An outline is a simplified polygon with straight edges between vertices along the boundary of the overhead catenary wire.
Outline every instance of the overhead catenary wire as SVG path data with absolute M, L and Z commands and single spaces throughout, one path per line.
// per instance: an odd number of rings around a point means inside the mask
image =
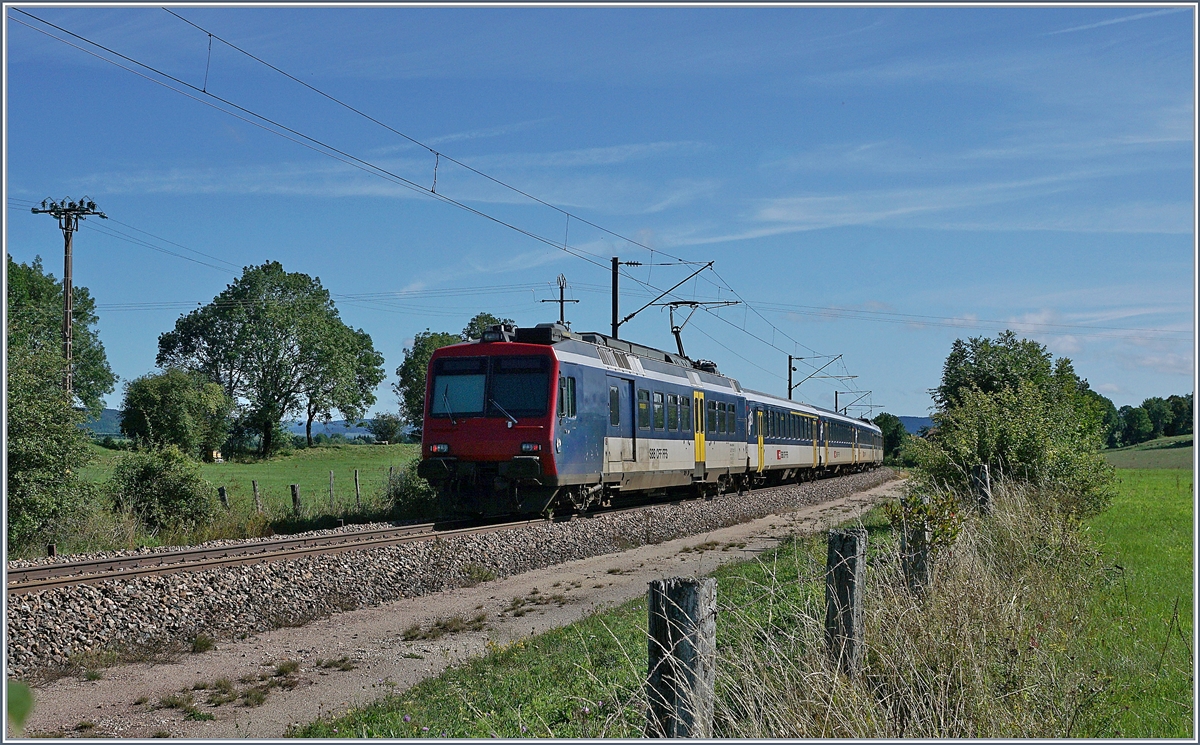
M 178 78 L 18 8 L 13 10 L 69 36 L 119 58 L 235 110 L 231 111 L 147 75 L 11 16 L 11 20 L 145 79 L 266 131 L 361 170 L 415 191 L 432 197 L 489 220 L 602 268 L 599 255 L 581 248 L 564 245 L 436 192 L 406 178 L 226 99 Z M 530 195 L 427 146 L 397 130 L 387 127 L 397 134 L 469 170 L 538 202 L 599 230 L 651 252 L 657 252 L 675 259 L 679 264 L 694 264 L 703 262 L 692 262 L 640 243 Z M 801 344 L 777 327 L 755 310 L 756 314 L 776 333 L 780 333 L 796 345 L 818 354 L 815 350 Z M 620 273 L 637 283 L 657 290 L 661 289 L 626 272 Z M 741 328 L 741 331 L 781 352 L 787 351 Z M 257 60 L 309 88 L 307 84 L 262 60 Z M 365 116 L 369 116 L 314 88 L 318 93 Z M 222 38 L 213 37 L 249 56 L 255 57 Z M 732 287 L 721 277 L 722 285 L 733 293 Z M 735 325 L 717 315 L 720 320 L 737 329 Z M 382 126 L 388 126 L 373 119 Z

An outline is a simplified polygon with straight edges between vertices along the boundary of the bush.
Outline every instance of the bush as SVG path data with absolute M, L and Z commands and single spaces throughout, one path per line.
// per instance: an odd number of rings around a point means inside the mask
M 404 468 L 392 472 L 385 487 L 385 498 L 392 506 L 395 517 L 402 519 L 433 518 L 437 516 L 437 494 L 425 479 L 416 474 L 420 458 L 411 460 Z
M 109 486 L 114 509 L 131 511 L 148 530 L 195 528 L 210 521 L 215 511 L 215 487 L 202 477 L 199 464 L 185 456 L 175 445 L 160 449 L 134 452 L 122 456 L 115 467 Z
M 988 464 L 994 479 L 1024 482 L 1041 487 L 1040 493 L 1053 495 L 1062 510 L 1079 518 L 1098 513 L 1108 505 L 1113 495 L 1113 471 L 1099 454 L 1102 443 L 1099 427 L 1092 420 L 1082 417 L 1069 399 L 1046 395 L 1032 383 L 1022 382 L 1014 389 L 1005 388 L 989 394 L 973 388 L 961 391 L 956 406 L 934 414 L 937 433 L 926 439 L 913 439 L 909 446 L 921 471 L 914 478 L 929 480 L 932 486 L 967 493 L 970 488 L 969 479 L 973 465 Z
M 11 341 L 18 335 L 10 334 L 7 362 L 8 399 L 7 404 L 7 525 L 10 548 L 32 543 L 52 529 L 91 497 L 91 486 L 74 475 L 91 460 L 87 432 L 77 427 L 84 419 L 83 413 L 74 408 L 61 388 L 62 358 L 54 348 L 30 348 Z
M 135 440 L 160 446 L 172 443 L 189 455 L 207 458 L 213 450 L 219 449 L 227 437 L 228 417 L 233 408 L 233 402 L 218 384 L 208 381 L 200 375 L 172 367 L 160 373 L 147 374 L 126 384 L 121 416 L 121 432 Z
M 365 423 L 365 427 L 377 441 L 394 443 L 399 442 L 402 436 L 403 423 L 398 415 L 387 413 L 378 414 L 371 420 Z

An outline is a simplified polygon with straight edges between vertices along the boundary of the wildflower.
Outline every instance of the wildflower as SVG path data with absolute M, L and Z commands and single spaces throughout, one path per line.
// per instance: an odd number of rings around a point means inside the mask
M 583 707 L 582 712 L 585 716 L 586 715 L 590 714 L 590 710 L 587 706 Z
M 411 716 L 406 714 L 405 716 L 404 714 L 403 720 L 406 724 L 407 723 L 411 721 Z
M 424 726 L 423 728 L 422 726 L 422 731 L 429 731 L 429 727 L 428 726 Z

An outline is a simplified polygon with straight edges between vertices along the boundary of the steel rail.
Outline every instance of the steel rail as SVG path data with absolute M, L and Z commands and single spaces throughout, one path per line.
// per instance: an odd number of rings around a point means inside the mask
M 390 534 L 361 540 L 319 544 L 299 545 L 249 553 L 243 552 L 232 555 L 220 555 L 221 549 L 202 551 L 174 552 L 191 554 L 193 558 L 168 564 L 157 564 L 150 566 L 134 566 L 86 574 L 59 575 L 17 583 L 9 583 L 6 590 L 10 595 L 21 594 L 73 585 L 95 584 L 111 580 L 207 570 L 208 569 L 295 559 L 317 554 L 332 554 L 460 535 L 499 531 L 526 525 L 551 522 L 543 518 L 481 525 L 444 530 L 425 530 L 394 531 Z M 288 543 L 299 544 L 306 539 L 296 539 Z

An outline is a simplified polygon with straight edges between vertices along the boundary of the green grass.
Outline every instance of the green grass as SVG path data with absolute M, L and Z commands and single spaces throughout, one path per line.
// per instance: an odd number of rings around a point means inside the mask
M 1102 544 L 1110 581 L 1096 592 L 1086 647 L 1097 664 L 1107 665 L 1111 673 L 1109 699 L 1086 726 L 1098 735 L 1117 737 L 1192 737 L 1193 683 L 1194 671 L 1192 663 L 1194 559 L 1192 546 L 1193 524 L 1193 473 L 1177 470 L 1119 469 L 1119 493 L 1110 509 L 1088 523 L 1094 539 Z
M 310 738 L 341 737 L 549 737 L 562 738 L 603 737 L 642 738 L 645 723 L 641 686 L 647 662 L 646 601 L 642 598 L 506 647 L 489 643 L 490 652 L 397 694 L 388 694 L 375 703 L 333 719 L 323 719 L 290 731 L 291 736 Z M 729 564 L 717 570 L 720 607 L 751 609 L 754 622 L 786 628 L 802 621 L 792 616 L 799 607 L 810 613 L 824 612 L 823 585 L 798 581 L 823 573 L 824 545 L 820 538 L 809 537 L 790 542 L 761 560 Z M 882 513 L 873 510 L 863 519 L 871 535 L 870 560 L 890 541 Z M 718 648 L 740 629 L 718 625 Z M 763 602 L 763 587 L 776 588 L 769 601 Z
M 419 444 L 396 444 L 392 445 L 334 445 L 301 449 L 265 461 L 206 463 L 202 465 L 203 476 L 215 486 L 226 486 L 232 510 L 252 511 L 254 507 L 252 481 L 257 479 L 265 510 L 291 511 L 290 483 L 299 485 L 302 504 L 328 512 L 329 498 L 329 471 L 335 471 L 335 512 L 353 507 L 355 500 L 353 473 L 358 468 L 363 497 L 380 493 L 386 481 L 389 467 L 399 469 L 419 454 Z M 98 459 L 80 472 L 83 478 L 99 483 L 108 479 L 121 453 L 91 444 Z
M 1180 470 L 1120 470 L 1119 494 L 1111 508 L 1085 525 L 1110 570 L 1082 596 L 1082 611 L 1061 628 L 1066 643 L 1052 644 L 1048 628 L 1042 653 L 1021 652 L 1024 666 L 1037 659 L 1060 672 L 1041 679 L 1038 684 L 1064 687 L 1057 699 L 1083 713 L 1053 710 L 1057 728 L 1069 727 L 1073 736 L 1144 738 L 1192 736 L 1192 524 L 1192 474 Z M 646 661 L 646 605 L 642 598 L 569 625 L 492 651 L 401 693 L 386 693 L 376 703 L 291 730 L 297 737 L 641 737 L 644 725 L 644 697 L 641 691 Z M 748 638 L 772 648 L 764 633 L 785 636 L 823 616 L 824 543 L 819 535 L 789 541 L 757 560 L 728 565 L 718 570 L 718 649 L 734 649 Z M 882 560 L 893 547 L 895 538 L 877 510 L 863 518 L 870 532 L 868 561 Z M 718 732 L 717 736 L 739 736 L 738 732 Z M 1022 691 L 1021 696 L 1046 694 Z
M 1103 451 L 1105 457 L 1111 466 L 1121 469 L 1191 469 L 1193 465 L 1193 434 L 1163 437 L 1136 445 Z

